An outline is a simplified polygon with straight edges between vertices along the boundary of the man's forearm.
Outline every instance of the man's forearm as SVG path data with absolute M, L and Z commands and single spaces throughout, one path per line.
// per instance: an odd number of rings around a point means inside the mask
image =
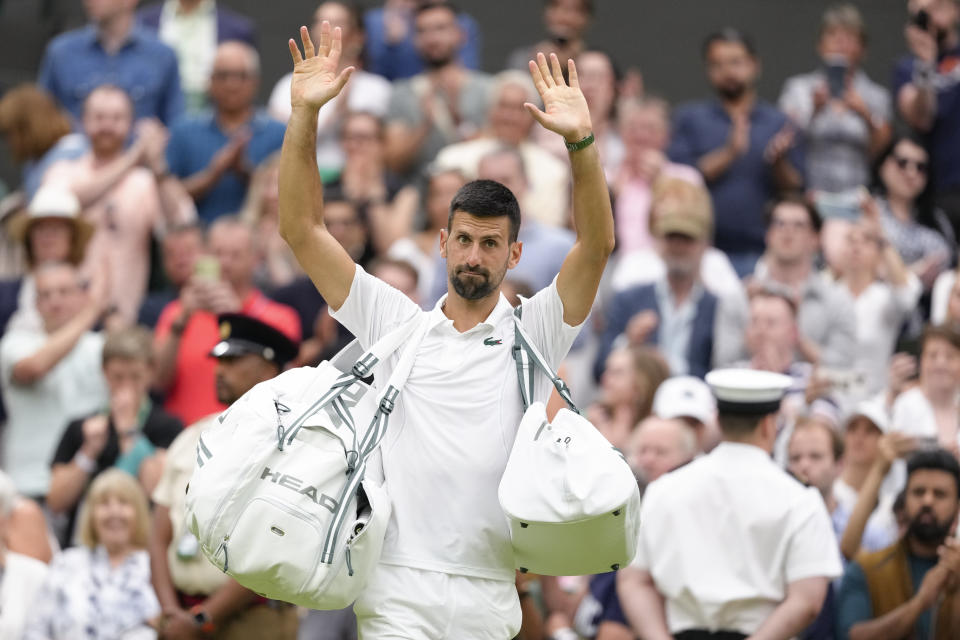
M 749 636 L 749 640 L 787 640 L 796 636 L 816 619 L 821 603 L 814 604 L 800 598 L 792 598 L 788 596 L 784 601 L 779 604 L 756 632 Z
M 775 183 L 779 189 L 787 191 L 797 190 L 801 188 L 803 183 L 802 176 L 789 160 L 785 154 L 779 158 L 773 165 L 772 170 Z
M 577 240 L 589 250 L 589 255 L 605 262 L 614 247 L 615 240 L 612 210 L 609 192 L 596 142 L 584 149 L 570 153 L 573 181 L 573 214 Z
M 196 218 L 196 209 L 188 193 L 181 182 L 174 176 L 169 174 L 162 176 L 158 176 L 158 194 L 163 218 L 167 225 L 173 226 L 193 222 Z
M 170 519 L 168 507 L 156 504 L 153 517 L 153 529 L 149 544 L 151 576 L 151 581 L 161 607 L 165 611 L 180 607 L 168 562 L 167 550 L 172 538 L 172 525 Z
M 303 240 L 314 226 L 323 224 L 323 190 L 316 159 L 317 115 L 318 110 L 305 107 L 297 107 L 291 112 L 283 142 L 279 170 L 279 232 L 295 252 L 299 240 Z
M 252 592 L 238 584 L 235 580 L 231 579 L 203 602 L 201 608 L 208 614 L 215 624 L 220 624 L 248 606 L 255 596 Z
M 877 503 L 880 489 L 886 473 L 889 469 L 875 463 L 869 471 L 864 483 L 860 490 L 855 504 L 840 542 L 841 553 L 846 560 L 853 560 L 859 551 L 862 538 L 867 522 Z
M 187 177 L 182 180 L 182 185 L 189 196 L 195 200 L 202 197 L 208 193 L 222 177 L 226 170 L 216 167 L 212 162 L 207 167 Z
M 176 361 L 183 329 L 176 329 L 172 326 L 156 351 L 154 378 L 154 388 L 161 392 L 167 391 L 174 380 L 176 368 Z M 187 320 L 175 320 L 174 324 L 182 323 L 181 327 L 185 327 Z
M 617 592 L 624 613 L 634 632 L 645 640 L 670 640 L 671 636 L 666 621 L 664 600 L 647 573 L 629 567 L 620 571 L 617 577 Z
M 47 340 L 41 348 L 32 355 L 17 362 L 14 366 L 12 372 L 12 378 L 15 383 L 22 384 L 32 384 L 43 377 L 67 355 L 71 352 L 81 337 L 95 325 L 101 314 L 101 309 L 96 305 L 89 305 L 80 312 L 64 326 L 48 336 Z
M 850 640 L 887 640 L 891 638 L 901 638 L 910 634 L 918 618 L 924 610 L 916 599 L 912 599 L 882 617 L 858 623 L 851 628 L 849 634 Z
M 142 156 L 142 149 L 136 145 L 105 165 L 101 166 L 87 179 L 73 181 L 70 186 L 80 202 L 82 208 L 86 208 L 98 201 L 124 177 L 129 171 L 140 163 Z
M 716 180 L 726 173 L 729 168 L 738 157 L 735 151 L 726 145 L 703 155 L 697 163 L 697 167 L 703 176 L 705 181 L 709 183 Z
M 47 507 L 53 512 L 58 513 L 66 512 L 78 503 L 87 485 L 90 475 L 74 461 L 63 464 L 56 464 L 52 470 L 50 486 L 46 500 Z
M 901 101 L 901 111 L 904 118 L 911 127 L 923 133 L 929 132 L 935 120 L 937 107 L 936 90 L 932 85 L 922 87 L 912 83 L 903 88 L 908 92 L 907 97 Z

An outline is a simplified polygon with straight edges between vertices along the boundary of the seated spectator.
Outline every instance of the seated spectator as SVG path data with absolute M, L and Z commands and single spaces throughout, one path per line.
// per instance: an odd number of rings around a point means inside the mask
M 213 110 L 194 116 L 186 116 L 172 125 L 166 151 L 170 172 L 183 180 L 183 186 L 196 203 L 199 217 L 207 224 L 222 214 L 238 212 L 242 206 L 252 171 L 265 159 L 280 148 L 285 130 L 283 124 L 269 117 L 254 105 L 259 81 L 260 63 L 257 51 L 245 42 L 231 41 L 218 45 L 209 80 L 209 94 Z
M 841 539 L 841 550 L 847 560 L 853 559 L 860 549 L 870 552 L 886 547 L 896 539 L 898 531 L 892 507 L 900 488 L 892 477 L 887 477 L 892 465 L 901 452 L 912 448 L 912 440 L 901 434 L 889 433 L 890 425 L 888 412 L 882 401 L 873 399 L 858 403 L 846 422 L 843 432 L 843 463 L 841 472 L 833 483 L 832 492 L 836 505 L 834 524 Z M 857 505 L 863 494 L 873 494 L 865 514 L 857 514 Z M 850 520 L 859 522 L 860 535 L 845 536 Z M 876 466 L 882 471 L 875 489 L 871 489 Z
M 434 290 L 440 286 L 434 279 L 442 275 L 442 286 L 446 288 L 446 273 L 438 273 L 436 264 L 440 259 L 440 231 L 446 229 L 449 221 L 449 204 L 457 192 L 467 181 L 463 174 L 455 170 L 430 171 L 427 179 L 425 200 L 423 204 L 426 220 L 425 229 L 409 236 L 398 239 L 388 250 L 387 254 L 392 258 L 405 260 L 417 269 L 421 302 L 431 299 Z
M 196 464 L 198 443 L 202 432 L 216 421 L 216 415 L 208 415 L 190 425 L 177 437 L 168 450 L 162 477 L 152 496 L 155 503 L 149 549 L 154 589 L 164 611 L 160 626 L 165 637 L 194 639 L 203 637 L 293 640 L 297 634 L 297 610 L 290 604 L 269 601 L 245 589 L 207 560 L 190 530 L 185 511 L 186 490 Z M 215 337 L 211 346 L 205 348 L 204 354 L 215 363 L 217 386 L 205 385 L 202 390 L 221 406 L 231 406 L 256 384 L 276 377 L 296 355 L 297 345 L 288 336 L 266 323 L 244 315 L 229 313 L 213 318 Z
M 369 64 L 369 71 L 393 81 L 409 78 L 433 66 L 430 58 L 422 53 L 416 43 L 415 15 L 419 7 L 429 4 L 429 0 L 385 0 L 382 8 L 371 8 L 364 13 L 364 27 L 367 35 L 366 46 L 366 58 Z M 479 25 L 470 15 L 461 12 L 457 16 L 457 24 L 463 35 L 461 40 L 456 44 L 455 55 L 466 68 L 476 70 L 481 67 L 482 34 Z
M 703 184 L 700 174 L 690 166 L 670 163 L 664 153 L 669 141 L 669 104 L 658 98 L 636 99 L 624 99 L 617 104 L 619 133 L 624 145 L 624 159 L 612 183 L 615 199 L 615 215 L 617 238 L 617 250 L 623 254 L 652 247 L 654 240 L 650 233 L 650 208 L 653 196 L 653 187 L 659 178 L 684 179 L 699 186 Z
M 867 32 L 860 11 L 852 4 L 843 3 L 830 6 L 822 15 L 816 51 L 822 64 L 814 71 L 789 78 L 785 82 L 778 104 L 806 136 L 806 186 L 816 191 L 846 196 L 847 208 L 857 214 L 858 188 L 869 184 L 871 159 L 881 152 L 889 142 L 891 134 L 891 108 L 889 91 L 870 79 L 861 67 L 866 48 Z M 834 201 L 815 199 L 820 209 Z
M 216 261 L 216 267 L 207 260 L 210 269 L 196 272 L 181 289 L 179 298 L 168 305 L 162 313 L 157 325 L 154 344 L 157 355 L 155 389 L 166 394 L 164 408 L 188 424 L 210 414 L 222 411 L 226 407 L 217 401 L 213 392 L 216 363 L 207 355 L 220 336 L 215 314 L 230 312 L 244 313 L 276 327 L 293 339 L 300 340 L 300 321 L 295 311 L 288 306 L 272 302 L 253 286 L 252 278 L 255 265 L 255 257 L 252 230 L 238 219 L 222 216 L 210 228 L 208 235 L 208 249 Z
M 62 433 L 70 421 L 100 410 L 107 401 L 106 387 L 100 368 L 103 338 L 92 330 L 106 309 L 107 299 L 104 283 L 95 282 L 89 295 L 83 292 L 76 269 L 67 263 L 47 263 L 36 270 L 37 307 L 44 325 L 40 329 L 8 331 L 0 341 L 0 381 L 8 416 L 4 431 L 3 468 L 9 474 L 20 493 L 30 498 L 43 498 L 48 493 L 50 477 L 49 464 Z
M 78 157 L 86 150 L 86 142 L 80 133 L 71 133 L 70 116 L 56 102 L 51 95 L 36 85 L 23 84 L 7 91 L 0 100 L 0 134 L 5 138 L 14 161 L 22 166 L 22 186 L 28 201 L 33 198 L 42 181 L 46 169 L 58 159 Z
M 922 293 L 920 279 L 906 268 L 898 252 L 888 241 L 874 199 L 867 195 L 863 201 L 864 214 L 859 223 L 851 225 L 847 235 L 844 267 L 839 281 L 853 299 L 855 316 L 855 354 L 851 367 L 863 380 L 863 384 L 858 386 L 861 399 L 878 394 L 887 387 L 887 364 L 894 352 L 901 329 L 914 311 Z
M 800 188 L 799 154 L 795 152 L 795 134 L 784 114 L 758 97 L 756 87 L 761 64 L 751 38 L 734 29 L 728 28 L 708 36 L 702 50 L 708 78 L 718 99 L 682 106 L 676 110 L 672 139 L 668 154 L 671 161 L 698 167 L 710 189 L 716 214 L 715 246 L 726 253 L 740 277 L 750 274 L 764 250 L 763 219 L 764 207 L 777 190 Z
M 125 471 L 139 480 L 148 494 L 153 490 L 162 468 L 163 452 L 183 429 L 183 423 L 153 404 L 148 395 L 152 375 L 153 355 L 150 331 L 139 327 L 116 330 L 106 336 L 103 348 L 102 366 L 110 397 L 107 411 L 72 421 L 66 428 L 53 456 L 50 488 L 46 503 L 51 512 L 68 514 L 68 532 L 72 536 L 77 509 L 89 484 L 106 470 L 115 467 Z M 62 541 L 67 547 L 70 538 Z
M 23 277 L 10 284 L 16 288 L 16 292 L 10 299 L 11 305 L 5 305 L 0 314 L 7 331 L 16 329 L 33 330 L 42 328 L 42 320 L 37 309 L 35 272 L 38 267 L 49 262 L 67 262 L 77 267 L 85 260 L 86 248 L 94 230 L 93 226 L 80 216 L 80 204 L 72 192 L 63 187 L 51 186 L 40 189 L 27 208 L 26 214 L 11 222 L 8 228 L 11 237 L 23 245 L 28 271 Z
M 653 400 L 652 415 L 665 420 L 680 419 L 695 432 L 697 453 L 709 453 L 720 441 L 721 435 L 717 421 L 717 405 L 713 394 L 702 379 L 692 376 L 672 376 L 664 381 L 657 389 Z
M 79 520 L 80 546 L 66 550 L 54 558 L 43 586 L 33 602 L 31 614 L 23 640 L 72 640 L 79 638 L 106 640 L 151 632 L 160 615 L 160 607 L 150 581 L 150 560 L 146 549 L 149 531 L 149 511 L 146 496 L 134 478 L 119 469 L 105 471 L 90 486 Z
M 660 476 L 681 466 L 692 460 L 699 451 L 695 431 L 681 419 L 665 419 L 651 415 L 639 423 L 631 436 L 626 454 L 628 461 L 644 486 L 656 481 Z
M 666 361 L 655 349 L 646 346 L 614 348 L 608 356 L 601 376 L 597 399 L 588 407 L 585 413 L 588 418 L 612 445 L 621 450 L 626 450 L 630 435 L 638 423 L 650 415 L 654 394 L 661 383 L 669 377 L 670 371 Z
M 148 294 L 141 305 L 138 315 L 137 324 L 153 329 L 156 325 L 162 312 L 166 305 L 178 298 L 180 290 L 184 287 L 195 272 L 197 261 L 204 247 L 204 234 L 202 228 L 196 223 L 187 223 L 168 228 L 161 241 L 161 256 L 164 273 L 168 287 Z
M 706 290 L 700 279 L 701 261 L 713 231 L 713 219 L 708 191 L 678 178 L 658 189 L 653 205 L 651 229 L 657 241 L 657 249 L 666 267 L 666 273 L 651 284 L 638 285 L 615 294 L 607 310 L 603 334 L 594 370 L 599 377 L 605 357 L 619 338 L 632 345 L 647 344 L 657 345 L 666 358 L 674 375 L 704 376 L 721 351 L 721 335 L 725 343 L 722 348 L 736 352 L 746 319 L 743 297 L 726 296 L 722 298 Z
M 168 126 L 179 116 L 184 108 L 176 55 L 170 48 L 136 23 L 135 14 L 136 1 L 128 0 L 110 0 L 85 3 L 84 8 L 91 25 L 61 34 L 48 43 L 40 67 L 38 84 L 49 92 L 79 123 L 87 97 L 91 90 L 105 84 L 116 84 L 132 97 L 133 119 L 156 118 Z
M 561 61 L 576 57 L 587 48 L 583 37 L 594 15 L 594 0 L 545 0 L 543 12 L 543 21 L 547 37 L 532 45 L 520 47 L 511 52 L 507 59 L 506 68 L 527 71 L 529 60 L 535 60 L 538 51 L 548 56 L 554 52 Z
M 437 170 L 456 169 L 469 179 L 477 179 L 480 162 L 490 154 L 503 147 L 517 148 L 527 174 L 528 187 L 523 198 L 517 193 L 521 209 L 527 220 L 535 220 L 546 225 L 566 227 L 568 223 L 569 199 L 569 171 L 566 161 L 558 158 L 531 140 L 535 121 L 523 104 L 539 104 L 540 99 L 530 79 L 529 72 L 504 71 L 494 77 L 490 91 L 490 100 L 486 117 L 487 127 L 480 137 L 447 146 L 438 153 L 433 166 Z
M 531 215 L 521 204 L 521 222 L 518 239 L 523 245 L 523 260 L 510 270 L 510 276 L 512 280 L 526 283 L 533 291 L 538 291 L 550 285 L 559 273 L 564 258 L 573 246 L 575 237 L 569 230 L 545 225 Z M 508 147 L 494 150 L 482 157 L 477 168 L 478 179 L 496 181 L 510 189 L 520 203 L 528 201 L 529 185 L 527 166 L 519 149 Z M 446 260 L 437 258 L 430 302 L 435 303 L 446 291 Z
M 956 3 L 945 0 L 908 0 L 907 8 L 911 18 L 903 32 L 910 53 L 897 61 L 892 84 L 898 112 L 915 133 L 928 141 L 932 159 L 931 172 L 933 191 L 936 203 L 945 211 L 956 235 L 960 230 L 960 106 L 957 100 L 960 95 L 960 84 L 957 80 L 957 65 L 960 60 L 960 12 Z
M 486 75 L 468 69 L 456 56 L 464 34 L 457 22 L 457 11 L 448 1 L 431 0 L 419 5 L 415 14 L 416 47 L 426 63 L 428 70 L 395 84 L 386 116 L 386 158 L 388 167 L 408 180 L 416 178 L 444 146 L 472 137 L 480 131 L 485 120 L 489 79 Z
M 919 384 L 898 396 L 892 407 L 891 430 L 905 433 L 929 444 L 936 444 L 960 458 L 960 334 L 956 327 L 949 325 L 929 326 L 923 334 L 919 368 Z
M 137 12 L 137 20 L 144 27 L 154 33 L 175 51 L 178 61 L 179 75 L 188 111 L 198 111 L 206 105 L 206 90 L 217 44 L 233 40 L 243 41 L 252 46 L 256 46 L 255 24 L 248 18 L 216 4 L 216 0 L 207 2 L 200 0 L 165 0 L 143 8 Z
M 794 196 L 785 196 L 769 208 L 766 238 L 767 249 L 754 275 L 754 286 L 781 291 L 796 301 L 798 326 L 800 331 L 799 357 L 812 364 L 835 369 L 848 369 L 854 360 L 855 352 L 854 306 L 849 294 L 839 285 L 829 282 L 815 272 L 814 261 L 818 246 L 818 236 L 822 221 L 816 210 L 804 199 Z
M 906 533 L 893 545 L 875 552 L 861 555 L 847 566 L 837 596 L 837 621 L 836 634 L 838 638 L 887 638 L 916 637 L 946 639 L 952 637 L 960 626 L 960 591 L 955 588 L 954 577 L 960 570 L 960 546 L 951 535 L 960 507 L 960 467 L 955 457 L 941 448 L 916 453 L 908 459 L 905 510 L 909 524 Z
M 371 114 L 379 118 L 385 116 L 391 93 L 391 84 L 379 75 L 363 70 L 362 62 L 365 40 L 363 21 L 356 5 L 348 1 L 329 0 L 321 3 L 314 13 L 310 36 L 314 42 L 320 42 L 320 27 L 324 21 L 329 22 L 332 28 L 341 28 L 342 50 L 338 72 L 352 65 L 356 70 L 350 75 L 349 88 L 323 105 L 318 114 L 317 157 L 318 167 L 325 182 L 337 175 L 344 166 L 346 149 L 340 147 L 344 136 L 343 130 L 348 114 L 359 112 Z M 292 73 L 288 73 L 277 82 L 272 91 L 268 104 L 268 109 L 271 116 L 281 122 L 287 123 L 291 114 L 291 97 L 290 93 Z
M 880 192 L 877 201 L 887 236 L 908 266 L 921 280 L 926 291 L 930 290 L 936 278 L 949 264 L 953 253 L 952 245 L 955 241 L 952 226 L 939 208 L 928 211 L 921 210 L 919 200 L 928 183 L 929 155 L 922 145 L 907 137 L 900 137 L 895 139 L 882 158 L 878 172 Z
M 90 144 L 89 151 L 77 159 L 57 162 L 46 173 L 44 185 L 67 186 L 76 194 L 83 209 L 83 217 L 97 229 L 86 254 L 87 270 L 95 269 L 106 262 L 110 271 L 110 299 L 122 324 L 132 324 L 147 289 L 149 274 L 150 239 L 154 229 L 193 220 L 197 213 L 179 181 L 170 174 L 163 154 L 167 138 L 166 131 L 154 122 L 143 122 L 137 130 L 137 141 L 127 150 L 126 143 L 134 127 L 131 98 L 120 88 L 107 84 L 92 91 L 85 102 L 83 117 L 84 133 Z
M 48 569 L 44 562 L 11 549 L 8 541 L 10 533 L 12 514 L 18 497 L 13 483 L 4 473 L 0 472 L 0 636 L 5 640 L 17 640 L 22 637 L 22 631 L 32 611 L 32 604 L 44 582 Z

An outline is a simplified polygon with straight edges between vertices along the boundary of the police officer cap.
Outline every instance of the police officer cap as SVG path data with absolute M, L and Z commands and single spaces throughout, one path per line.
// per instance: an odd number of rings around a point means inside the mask
M 209 355 L 218 358 L 254 354 L 276 364 L 281 368 L 298 354 L 298 346 L 284 334 L 271 326 L 249 316 L 232 313 L 218 315 L 220 340 L 213 348 Z
M 764 415 L 777 412 L 784 394 L 794 384 L 791 377 L 770 372 L 747 369 L 721 369 L 709 372 L 705 379 L 717 399 L 717 405 L 719 413 L 734 413 Z

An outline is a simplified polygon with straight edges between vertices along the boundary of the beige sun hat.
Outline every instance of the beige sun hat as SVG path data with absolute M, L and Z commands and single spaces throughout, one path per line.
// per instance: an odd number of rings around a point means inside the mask
M 70 223 L 74 229 L 73 246 L 71 250 L 71 261 L 79 262 L 94 231 L 93 225 L 80 217 L 81 209 L 80 203 L 75 194 L 67 188 L 59 186 L 46 186 L 40 188 L 28 205 L 25 215 L 21 215 L 9 221 L 8 230 L 10 237 L 19 242 L 25 243 L 32 224 L 41 219 L 61 219 Z

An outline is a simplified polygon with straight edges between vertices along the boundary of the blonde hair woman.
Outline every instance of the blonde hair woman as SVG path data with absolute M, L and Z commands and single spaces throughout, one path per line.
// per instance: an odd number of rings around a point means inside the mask
M 136 480 L 124 471 L 113 469 L 100 474 L 92 483 L 80 514 L 78 529 L 82 546 L 67 550 L 55 557 L 44 585 L 35 600 L 24 640 L 110 640 L 136 633 L 137 638 L 156 637 L 150 628 L 160 616 L 160 608 L 151 584 L 149 557 L 145 549 L 148 537 L 149 517 L 146 497 Z

